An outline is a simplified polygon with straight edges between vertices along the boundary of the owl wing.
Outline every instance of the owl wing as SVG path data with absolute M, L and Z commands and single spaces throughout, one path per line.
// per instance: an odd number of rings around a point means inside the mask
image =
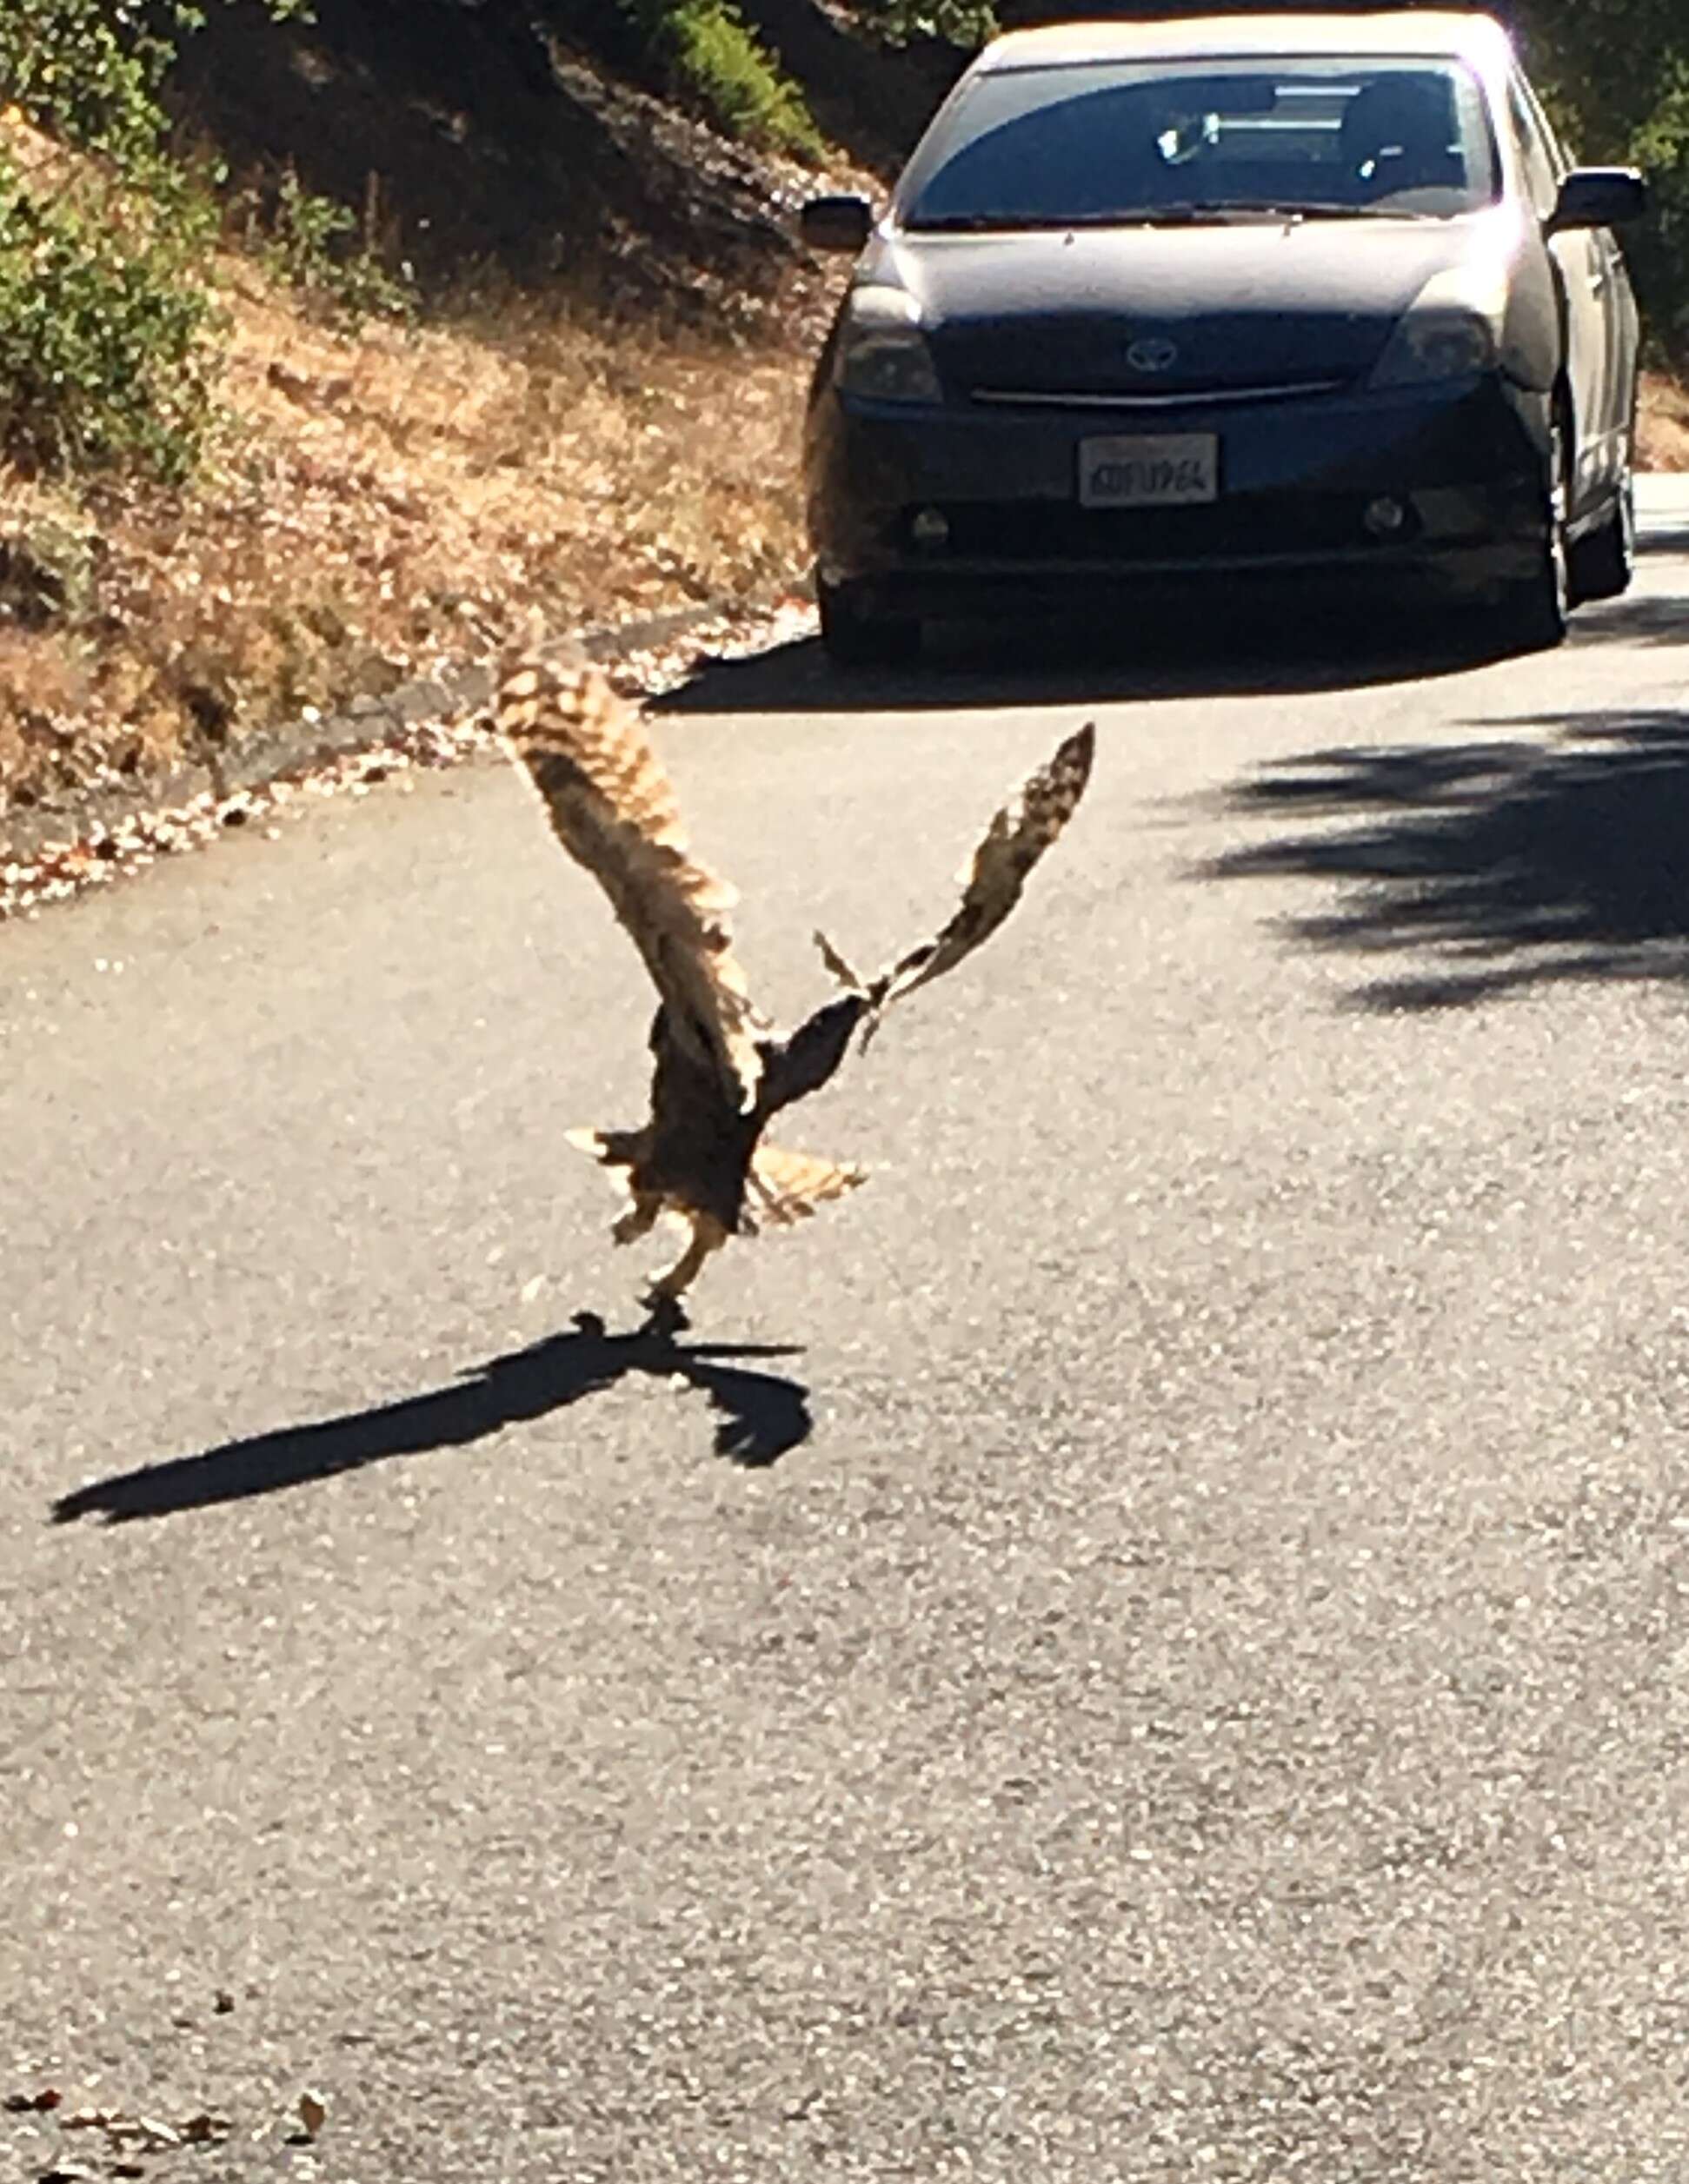
M 1030 873 L 1064 829 L 1081 800 L 1090 777 L 1094 754 L 1094 723 L 1088 723 L 1065 740 L 1048 760 L 1031 774 L 996 814 L 968 866 L 959 876 L 963 885 L 962 900 L 939 933 L 913 948 L 871 981 L 861 980 L 835 947 L 821 933 L 815 936 L 827 966 L 838 983 L 865 995 L 873 1014 L 956 966 L 1003 923 L 1021 896 Z
M 763 1068 L 755 1038 L 761 1024 L 733 948 L 728 913 L 737 898 L 733 889 L 691 856 L 671 785 L 637 712 L 617 694 L 600 669 L 585 661 L 527 655 L 512 664 L 500 680 L 495 726 L 533 783 L 560 844 L 600 884 L 647 966 L 677 1037 L 698 1061 L 716 1072 L 734 1108 L 747 1112 L 755 1103 Z
M 749 1172 L 749 1217 L 755 1226 L 791 1226 L 812 1216 L 818 1207 L 858 1187 L 866 1178 L 863 1169 L 766 1144 L 757 1146 Z

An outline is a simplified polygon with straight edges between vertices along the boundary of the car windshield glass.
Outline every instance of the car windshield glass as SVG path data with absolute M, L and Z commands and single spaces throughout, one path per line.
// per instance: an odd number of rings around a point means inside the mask
M 1480 84 L 1462 63 L 1427 60 L 1264 57 L 1214 63 L 1089 63 L 987 72 L 974 79 L 936 123 L 914 157 L 898 192 L 897 214 L 907 229 L 960 230 L 1146 222 L 1192 223 L 1277 216 L 1386 216 L 1445 219 L 1494 201 L 1499 169 Z

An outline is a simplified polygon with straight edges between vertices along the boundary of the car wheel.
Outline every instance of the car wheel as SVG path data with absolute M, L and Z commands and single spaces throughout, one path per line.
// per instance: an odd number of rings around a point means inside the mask
M 1566 638 L 1572 594 L 1566 526 L 1568 499 L 1566 476 L 1567 441 L 1559 421 L 1553 426 L 1546 483 L 1546 521 L 1536 545 L 1536 566 L 1529 576 L 1507 585 L 1501 603 L 1501 623 L 1508 649 L 1519 652 L 1550 650 Z
M 1569 557 L 1572 594 L 1576 601 L 1597 601 L 1616 598 L 1629 589 L 1635 570 L 1635 502 L 1633 481 L 1628 468 L 1612 511 L 1599 528 L 1573 543 Z
M 906 664 L 918 657 L 921 628 L 918 620 L 868 614 L 842 592 L 817 577 L 815 587 L 822 644 L 829 660 L 836 666 L 850 667 Z

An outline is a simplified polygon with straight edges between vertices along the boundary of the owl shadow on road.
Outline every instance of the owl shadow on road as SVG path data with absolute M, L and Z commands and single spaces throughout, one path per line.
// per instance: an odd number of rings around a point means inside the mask
M 1196 869 L 1201 880 L 1302 878 L 1334 883 L 1342 890 L 1333 907 L 1288 918 L 1280 928 L 1305 945 L 1378 960 L 1417 954 L 1421 963 L 1403 975 L 1372 979 L 1353 996 L 1356 1006 L 1386 1010 L 1449 1008 L 1563 982 L 1689 979 L 1689 711 L 1664 708 L 1473 723 L 1499 733 L 1480 740 L 1307 751 L 1267 764 L 1220 800 L 1227 817 L 1294 820 L 1296 831 L 1228 851 Z
M 114 1523 L 173 1514 L 282 1490 L 392 1458 L 421 1455 L 484 1439 L 510 1424 L 543 1417 L 640 1373 L 677 1381 L 706 1394 L 721 1420 L 715 1435 L 715 1452 L 748 1467 L 767 1466 L 808 1438 L 814 1427 L 805 1386 L 788 1378 L 746 1369 L 739 1361 L 798 1355 L 794 1346 L 680 1343 L 675 1337 L 684 1320 L 655 1316 L 630 1334 L 611 1335 L 596 1314 L 577 1312 L 572 1332 L 561 1333 L 470 1370 L 449 1384 L 392 1404 L 223 1444 L 206 1451 L 99 1479 L 57 1500 L 52 1516 L 61 1523 L 95 1515 Z

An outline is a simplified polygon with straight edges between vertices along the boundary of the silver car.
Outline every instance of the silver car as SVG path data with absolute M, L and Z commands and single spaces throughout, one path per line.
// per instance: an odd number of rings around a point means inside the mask
M 814 200 L 802 218 L 811 242 L 861 254 L 811 387 L 805 450 L 808 513 L 826 646 L 841 662 L 907 655 L 928 617 L 1117 604 L 1126 587 L 1199 579 L 1367 581 L 1489 607 L 1519 647 L 1558 642 L 1570 605 L 1624 589 L 1632 558 L 1632 457 L 1639 358 L 1638 311 L 1614 229 L 1645 209 L 1639 175 L 1571 165 L 1498 22 L 1480 15 L 1404 10 L 1062 24 L 1002 37 L 978 56 L 924 134 L 879 222 L 860 198 Z

